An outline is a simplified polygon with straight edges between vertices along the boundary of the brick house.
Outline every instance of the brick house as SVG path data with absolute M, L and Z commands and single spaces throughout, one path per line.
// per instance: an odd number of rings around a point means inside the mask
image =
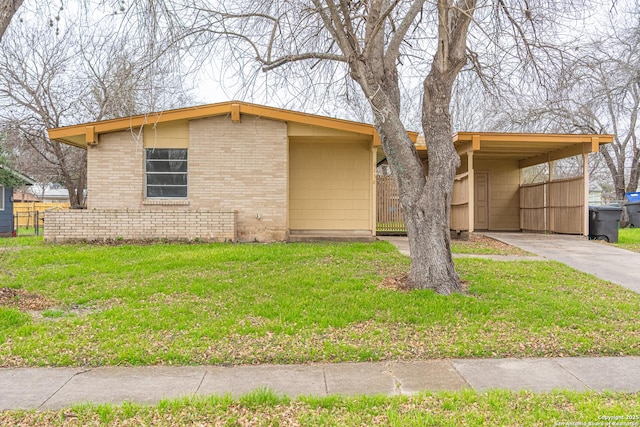
M 379 138 L 373 126 L 365 124 L 234 101 L 52 129 L 48 131 L 50 139 L 87 149 L 87 209 L 52 212 L 46 215 L 45 242 L 115 239 L 122 240 L 152 239 L 260 242 L 342 238 L 356 240 L 372 240 L 376 232 L 376 211 L 375 169 Z

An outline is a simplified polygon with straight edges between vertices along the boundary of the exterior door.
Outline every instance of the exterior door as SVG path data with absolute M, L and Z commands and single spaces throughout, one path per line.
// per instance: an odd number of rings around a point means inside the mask
M 488 172 L 476 172 L 474 176 L 474 228 L 477 230 L 489 230 L 489 176 Z

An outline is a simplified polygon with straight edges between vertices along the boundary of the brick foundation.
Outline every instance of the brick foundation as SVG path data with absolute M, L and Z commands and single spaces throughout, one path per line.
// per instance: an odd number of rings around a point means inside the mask
M 186 241 L 198 239 L 204 241 L 236 241 L 236 212 L 232 211 L 184 210 L 164 210 L 160 211 L 146 210 L 120 210 L 93 209 L 87 210 L 52 211 L 45 214 L 44 241 L 52 243 L 59 242 L 121 240 L 127 241 L 136 240 L 157 240 Z

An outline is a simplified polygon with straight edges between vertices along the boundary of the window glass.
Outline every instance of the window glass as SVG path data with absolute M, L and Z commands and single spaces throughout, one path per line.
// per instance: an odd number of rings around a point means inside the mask
M 1 184 L 0 186 L 0 211 L 4 211 L 4 206 L 5 200 L 4 202 L 5 196 L 5 190 L 3 186 Z
M 188 167 L 187 149 L 146 149 L 145 169 L 146 175 L 146 197 L 151 198 L 187 198 Z

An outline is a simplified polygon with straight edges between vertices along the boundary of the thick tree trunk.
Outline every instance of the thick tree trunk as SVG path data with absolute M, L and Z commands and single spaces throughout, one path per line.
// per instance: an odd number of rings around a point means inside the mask
M 460 161 L 452 142 L 452 131 L 449 110 L 452 83 L 449 76 L 438 75 L 437 71 L 432 71 L 425 81 L 423 103 L 423 128 L 428 150 L 428 174 L 420 196 L 413 204 L 403 204 L 406 225 L 410 238 L 411 266 L 409 281 L 416 287 L 433 289 L 440 294 L 448 294 L 462 290 L 461 282 L 454 266 L 450 245 L 450 210 L 454 179 Z
M 440 294 L 448 295 L 452 293 L 461 291 L 461 283 L 454 267 L 450 246 L 449 216 L 453 179 L 457 166 L 453 166 L 453 175 L 442 176 L 438 173 L 443 169 L 436 166 L 427 178 L 420 160 L 404 129 L 399 132 L 394 131 L 395 126 L 389 120 L 378 125 L 385 151 L 394 177 L 399 190 L 399 197 L 402 208 L 409 241 L 411 265 L 406 285 L 412 289 L 431 289 Z M 450 163 L 454 165 L 460 160 L 454 150 Z M 450 135 L 447 142 L 452 145 Z M 401 142 L 400 138 L 408 141 Z M 430 171 L 432 166 L 430 159 Z
M 13 17 L 23 2 L 23 0 L 0 0 L 0 41 L 3 35 L 10 23 Z
M 639 170 L 640 166 L 640 148 L 636 148 L 635 139 L 634 142 L 634 149 L 633 154 L 630 171 L 629 180 L 627 184 L 627 192 L 636 192 L 640 178 Z
M 612 178 L 616 200 L 621 200 L 624 198 L 625 188 L 624 165 L 621 169 L 619 166 L 620 162 L 620 158 L 619 154 L 615 152 L 613 147 L 607 147 L 601 151 L 601 155 L 602 155 L 609 170 Z M 611 154 L 613 151 L 616 157 L 617 163 L 616 162 Z
M 400 118 L 401 103 L 397 65 L 399 61 L 399 39 L 392 38 L 385 53 L 385 33 L 378 24 L 381 11 L 388 9 L 384 1 L 370 2 L 364 50 L 353 35 L 350 19 L 346 19 L 343 26 L 334 27 L 336 22 L 342 22 L 338 8 L 333 2 L 327 2 L 331 17 L 323 13 L 323 20 L 334 36 L 348 63 L 351 76 L 361 87 L 371 106 L 380 138 L 399 192 L 399 199 L 403 209 L 410 247 L 411 265 L 406 285 L 412 289 L 430 289 L 445 295 L 461 291 L 461 282 L 455 270 L 450 249 L 449 216 L 454 177 L 460 160 L 453 146 L 449 113 L 452 86 L 458 73 L 466 62 L 466 35 L 477 0 L 463 0 L 456 2 L 438 0 L 438 19 L 439 41 L 431 71 L 425 82 L 425 93 L 423 101 L 423 126 L 429 154 L 429 172 L 428 177 Z M 404 31 L 408 30 L 410 23 L 420 11 L 423 3 L 418 2 L 409 20 L 403 22 Z M 324 9 L 317 0 L 314 5 L 320 10 Z

